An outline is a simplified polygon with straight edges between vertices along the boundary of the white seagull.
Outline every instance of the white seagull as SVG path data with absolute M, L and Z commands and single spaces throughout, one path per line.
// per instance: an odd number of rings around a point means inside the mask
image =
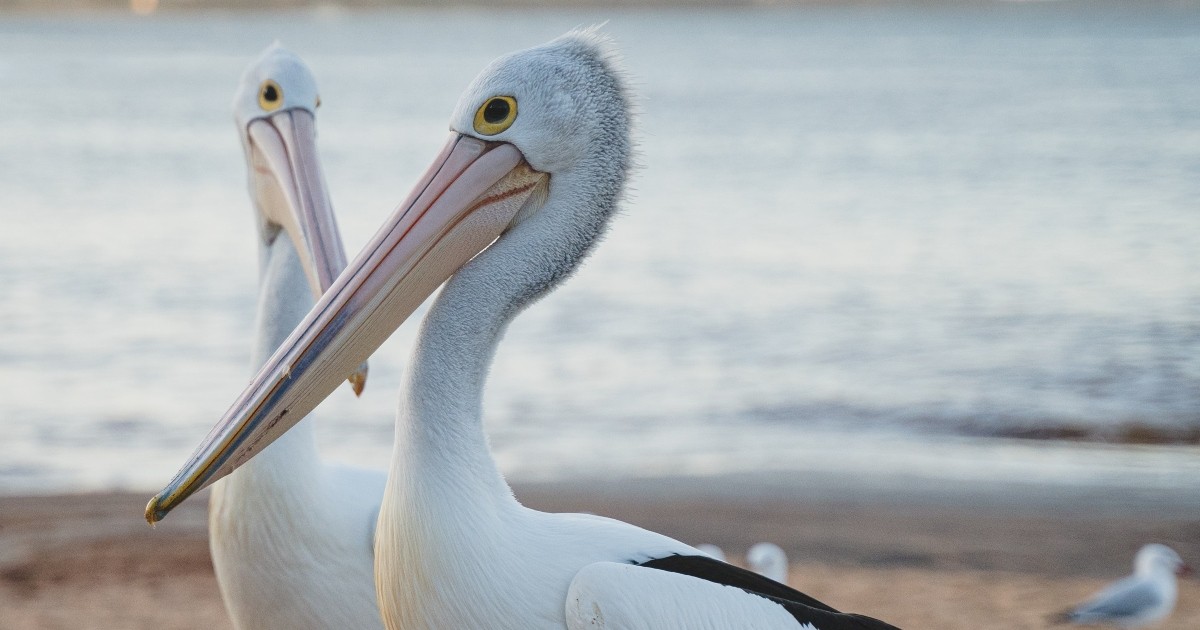
M 723 550 L 717 545 L 706 543 L 702 543 L 695 546 L 697 550 L 717 560 L 724 562 L 726 561 L 726 556 Z
M 209 518 L 211 554 L 220 590 L 236 629 L 274 629 L 383 628 L 374 593 L 372 546 L 375 522 L 386 479 L 384 473 L 326 464 L 318 456 L 312 420 L 306 418 L 250 462 L 213 487 Z M 347 264 L 317 154 L 314 111 L 320 102 L 314 77 L 299 57 L 275 44 L 246 69 L 234 102 L 235 118 L 245 151 L 251 193 L 256 211 L 260 253 L 260 283 L 253 362 L 256 369 L 268 359 Z M 358 394 L 366 376 L 366 364 L 345 370 Z
M 1103 624 L 1124 628 L 1138 628 L 1159 622 L 1168 617 L 1174 608 L 1177 597 L 1177 576 L 1189 574 L 1191 570 L 1174 550 L 1162 544 L 1149 544 L 1142 547 L 1135 556 L 1133 574 L 1114 583 L 1098 593 L 1086 602 L 1071 610 L 1056 615 L 1051 621 L 1084 625 Z
M 746 558 L 749 568 L 756 573 L 783 584 L 787 583 L 788 572 L 789 568 L 787 556 L 783 549 L 774 543 L 766 542 L 761 542 L 754 545 L 748 550 Z
M 614 520 L 590 515 L 541 513 L 520 505 L 494 463 L 482 424 L 481 405 L 486 373 L 505 327 L 520 311 L 571 275 L 604 231 L 622 196 L 631 160 L 629 97 L 607 42 L 593 31 L 580 31 L 492 62 L 464 93 L 452 117 L 449 142 L 411 194 L 239 398 L 173 481 L 147 505 L 147 520 L 157 521 L 187 496 L 242 464 L 330 393 L 342 376 L 367 357 L 444 281 L 445 286 L 425 317 L 407 377 L 396 425 L 396 444 L 376 534 L 376 582 L 381 612 L 388 628 L 570 629 L 604 627 L 687 628 L 880 629 L 893 627 L 868 617 L 842 613 L 791 588 L 714 559 L 679 541 Z

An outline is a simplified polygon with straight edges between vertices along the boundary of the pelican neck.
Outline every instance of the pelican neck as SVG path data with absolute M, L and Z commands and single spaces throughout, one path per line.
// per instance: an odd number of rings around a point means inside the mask
M 260 277 L 255 324 L 255 335 L 252 359 L 252 372 L 256 372 L 274 353 L 303 319 L 314 303 L 310 287 L 294 245 L 286 233 L 281 232 L 269 244 L 263 243 L 260 248 Z M 292 479 L 299 472 L 315 468 L 318 460 L 314 426 L 310 418 L 304 418 L 241 468 L 262 476 L 268 472 L 282 482 Z

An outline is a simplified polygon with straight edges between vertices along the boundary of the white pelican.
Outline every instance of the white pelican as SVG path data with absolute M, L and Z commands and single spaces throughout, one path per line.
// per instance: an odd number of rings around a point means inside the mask
M 386 479 L 383 473 L 326 464 L 318 456 L 312 421 L 304 419 L 252 461 L 214 486 L 210 506 L 210 546 L 218 584 L 236 629 L 274 629 L 383 628 L 374 593 L 372 546 L 375 520 Z M 315 109 L 319 103 L 315 79 L 299 57 L 275 44 L 246 69 L 234 102 L 235 118 L 245 151 L 251 194 L 256 208 L 260 250 L 260 285 L 253 361 L 262 366 L 347 263 L 318 159 L 315 129 Z M 364 365 L 350 377 L 358 393 L 367 373 Z
M 570 275 L 600 237 L 621 198 L 631 159 L 629 97 L 606 42 L 592 31 L 581 31 L 495 61 L 471 84 L 452 115 L 450 141 L 407 199 L 254 380 L 172 482 L 147 505 L 146 518 L 153 523 L 193 492 L 237 467 L 325 398 L 344 374 L 373 352 L 441 283 L 447 283 L 424 320 L 400 403 L 395 450 L 376 533 L 376 582 L 381 612 L 388 628 L 479 628 L 554 629 L 593 627 L 597 619 L 624 617 L 654 628 L 765 628 L 876 629 L 893 627 L 868 617 L 841 613 L 797 591 L 709 557 L 681 542 L 614 520 L 590 515 L 541 513 L 519 505 L 493 461 L 482 424 L 481 403 L 487 369 L 506 324 L 524 308 Z M 741 604 L 716 617 L 709 602 L 714 589 Z M 613 582 L 613 573 L 631 570 L 642 579 Z M 636 609 L 650 599 L 657 607 Z
M 1135 556 L 1134 573 L 1112 584 L 1078 607 L 1053 617 L 1052 621 L 1061 623 L 1113 625 L 1122 628 L 1138 628 L 1159 622 L 1167 618 L 1175 606 L 1177 595 L 1177 576 L 1189 574 L 1190 569 L 1173 549 L 1161 544 L 1149 544 L 1142 547 Z
M 783 584 L 787 583 L 788 572 L 789 568 L 787 556 L 783 549 L 774 543 L 766 542 L 761 542 L 752 546 L 747 552 L 746 558 L 748 567 L 756 573 Z

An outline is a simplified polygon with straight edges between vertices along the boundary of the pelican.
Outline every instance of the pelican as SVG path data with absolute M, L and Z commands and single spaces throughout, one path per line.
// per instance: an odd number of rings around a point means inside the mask
M 766 542 L 761 542 L 752 546 L 747 552 L 746 558 L 747 564 L 752 571 L 775 581 L 786 584 L 789 570 L 787 556 L 783 549 L 774 543 Z
M 210 547 L 219 588 L 236 629 L 274 629 L 383 628 L 374 594 L 372 546 L 375 520 L 386 479 L 383 473 L 326 464 L 318 455 L 312 421 L 305 419 L 250 462 L 213 487 L 209 512 Z M 317 155 L 314 113 L 319 102 L 315 79 L 300 57 L 275 44 L 247 67 L 234 101 L 235 119 L 245 152 L 251 194 L 256 211 L 260 253 L 260 283 L 253 360 L 256 367 L 265 362 L 346 265 L 346 258 Z M 345 371 L 358 394 L 366 376 L 366 365 Z
M 446 283 L 423 321 L 401 399 L 391 468 L 376 530 L 376 584 L 381 613 L 388 628 L 576 629 L 622 618 L 653 628 L 881 629 L 894 627 L 868 617 L 841 613 L 802 593 L 707 556 L 691 546 L 622 522 L 592 515 L 542 513 L 520 505 L 494 463 L 482 425 L 481 402 L 486 373 L 504 328 L 519 312 L 571 275 L 600 237 L 622 198 L 632 152 L 629 98 L 610 43 L 593 30 L 583 30 L 496 60 L 469 86 L 452 115 L 450 140 L 409 196 L 246 389 L 173 480 L 147 505 L 146 518 L 154 523 L 193 492 L 241 465 L 334 390 L 340 377 L 372 353 L 440 284 Z
M 1128 629 L 1144 627 L 1166 619 L 1174 608 L 1177 596 L 1177 576 L 1189 574 L 1191 570 L 1174 550 L 1162 544 L 1149 544 L 1142 547 L 1135 556 L 1133 574 L 1117 581 L 1095 595 L 1088 601 L 1071 610 L 1052 617 L 1052 621 L 1059 623 L 1088 624 L 1106 624 Z

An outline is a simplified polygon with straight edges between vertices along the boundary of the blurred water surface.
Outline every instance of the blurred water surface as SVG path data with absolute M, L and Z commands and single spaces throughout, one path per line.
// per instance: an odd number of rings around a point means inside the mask
M 500 349 L 486 396 L 487 426 L 501 466 L 514 477 L 823 470 L 991 479 L 1018 476 L 1052 482 L 1194 487 L 1200 480 L 1200 449 L 1035 443 L 988 437 L 1019 434 L 1186 435 L 1200 430 L 1200 11 L 1187 6 L 1070 4 L 738 11 L 438 11 L 186 14 L 173 16 L 3 17 L 0 28 L 0 492 L 159 486 L 179 466 L 248 379 L 256 277 L 254 230 L 230 103 L 242 67 L 276 37 L 308 59 L 322 87 L 321 149 L 347 247 L 354 253 L 393 208 L 441 145 L 456 96 L 491 58 L 606 19 L 640 95 L 640 164 L 629 201 L 605 242 L 577 277 L 515 321 Z M 417 326 L 410 322 L 376 354 L 363 399 L 341 390 L 319 409 L 322 443 L 332 456 L 383 466 L 389 456 L 398 383 Z

